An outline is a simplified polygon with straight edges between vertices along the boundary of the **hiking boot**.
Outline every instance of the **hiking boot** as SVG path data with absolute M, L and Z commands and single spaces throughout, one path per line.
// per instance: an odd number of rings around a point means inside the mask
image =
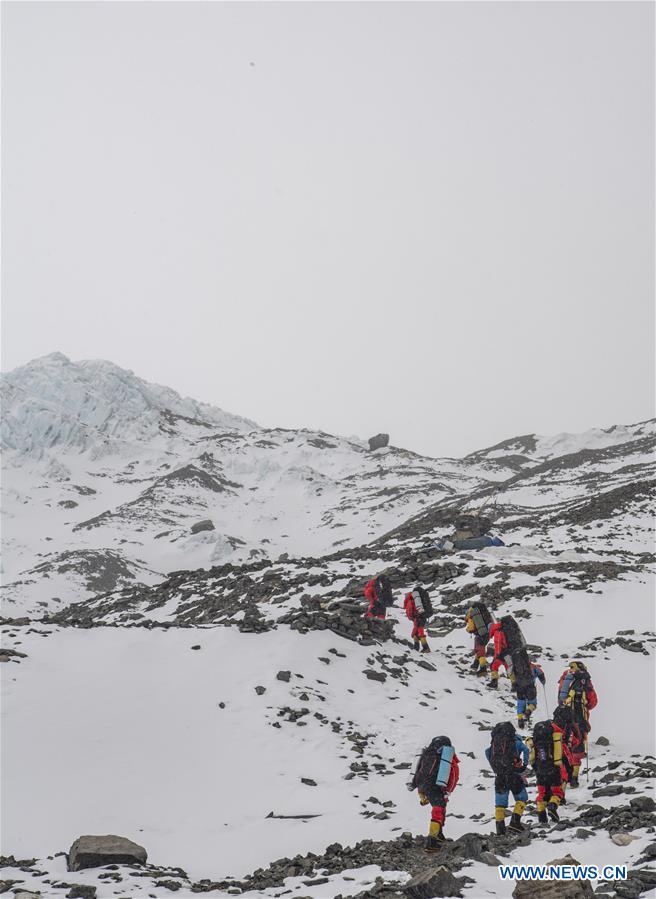
M 419 642 L 415 641 L 413 645 L 414 650 L 419 651 L 420 651 L 421 647 L 421 645 Z
M 498 690 L 498 679 L 490 679 L 488 686 L 489 688 L 494 690 Z
M 523 718 L 519 718 L 518 721 L 518 729 L 519 729 L 523 730 L 525 727 L 525 721 Z
M 423 644 L 421 648 L 421 653 L 430 653 L 431 651 L 429 646 L 427 645 L 429 644 Z
M 547 813 L 552 822 L 559 822 L 558 805 L 550 801 L 547 806 Z
M 563 805 L 567 805 L 567 801 L 565 793 L 560 801 L 560 805 L 565 806 Z
M 479 673 L 480 666 L 478 657 L 476 657 L 473 662 L 471 666 L 470 671 L 473 673 Z
M 570 788 L 575 788 L 579 787 L 579 780 L 577 776 L 573 775 L 569 783 Z
M 548 819 L 546 810 L 545 810 L 538 812 L 538 821 L 539 823 L 544 825 L 548 824 Z
M 521 817 L 519 814 L 513 813 L 511 819 L 508 829 L 513 832 L 520 833 L 524 832 L 526 828 L 521 822 Z
M 496 827 L 496 835 L 505 835 L 506 831 L 506 827 L 505 820 L 495 821 Z
M 425 844 L 424 848 L 426 852 L 435 852 L 439 850 L 441 845 L 447 841 L 442 831 L 438 835 L 434 836 L 428 836 Z

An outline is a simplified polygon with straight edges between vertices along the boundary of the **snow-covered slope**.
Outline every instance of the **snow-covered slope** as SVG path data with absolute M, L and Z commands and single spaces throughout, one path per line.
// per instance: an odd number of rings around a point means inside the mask
M 95 454 L 117 451 L 139 443 L 156 441 L 161 446 L 176 436 L 210 429 L 241 432 L 257 429 L 255 422 L 224 412 L 210 405 L 182 397 L 171 389 L 143 381 L 133 373 L 104 360 L 91 360 L 74 363 L 61 353 L 53 353 L 3 375 L 1 383 L 3 412 L 2 431 L 2 446 L 37 454 L 54 447 L 61 451 L 70 448 L 81 450 L 93 449 Z
M 120 569 L 141 584 L 178 568 L 208 567 L 219 562 L 309 554 L 317 555 L 370 541 L 434 501 L 458 497 L 513 473 L 496 462 L 428 459 L 392 446 L 370 454 L 365 444 L 315 431 L 264 430 L 249 422 L 145 382 L 107 362 L 74 363 L 55 353 L 7 375 L 2 381 L 4 413 L 3 578 L 7 615 L 51 608 L 94 592 L 107 578 L 67 578 L 66 554 L 73 550 L 87 555 L 89 572 L 94 559 L 100 571 Z
M 494 859 L 537 865 L 570 853 L 584 864 L 628 864 L 630 882 L 603 887 L 608 896 L 654 896 L 656 805 L 650 805 L 656 772 L 653 422 L 564 439 L 531 438 L 540 451 L 520 438 L 463 460 L 432 460 L 393 447 L 369 453 L 361 443 L 315 432 L 198 426 L 185 420 L 127 445 L 62 441 L 6 451 L 5 571 L 12 573 L 4 608 L 4 619 L 2 672 L 3 852 L 29 861 L 2 860 L 0 877 L 48 897 L 67 896 L 72 883 L 96 887 L 98 899 L 146 896 L 297 896 L 402 897 L 412 874 L 439 863 L 472 880 L 461 885 L 463 897 L 509 896 L 513 885 L 499 881 Z M 556 680 L 572 656 L 585 659 L 601 701 L 592 714 L 589 769 L 554 827 L 536 828 L 534 781 L 529 782 L 528 835 L 493 837 L 493 779 L 483 756 L 494 723 L 513 718 L 514 702 L 504 679 L 497 695 L 469 672 L 471 640 L 462 627 L 464 610 L 478 596 L 499 614 L 515 614 L 548 680 L 535 717 L 548 717 L 556 702 Z M 404 787 L 418 751 L 437 733 L 449 733 L 461 760 L 461 783 L 449 803 L 446 833 L 455 841 L 431 859 L 403 832 L 426 833 L 428 814 Z M 149 866 L 68 873 L 61 855 L 83 833 L 119 833 L 148 848 Z M 439 553 L 433 544 L 453 528 L 454 511 L 483 506 L 507 545 L 478 552 Z M 429 588 L 436 611 L 429 629 L 431 656 L 414 655 L 401 598 L 417 581 Z M 363 619 L 362 586 L 381 569 L 390 575 L 397 601 L 384 624 Z M 201 519 L 211 519 L 214 530 L 190 531 Z

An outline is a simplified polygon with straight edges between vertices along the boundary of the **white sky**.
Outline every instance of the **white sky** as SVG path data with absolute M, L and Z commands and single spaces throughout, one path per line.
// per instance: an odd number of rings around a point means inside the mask
M 654 4 L 644 2 L 526 3 L 9 3 L 2 5 L 3 147 L 3 370 L 57 349 L 74 358 L 107 358 L 143 376 L 267 425 L 318 427 L 344 435 L 390 431 L 393 443 L 434 455 L 461 454 L 516 434 L 558 432 L 644 419 L 654 414 Z

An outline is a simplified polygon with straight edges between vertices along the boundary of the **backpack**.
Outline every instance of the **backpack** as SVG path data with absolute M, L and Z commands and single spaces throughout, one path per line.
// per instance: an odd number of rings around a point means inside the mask
M 469 608 L 468 617 L 471 617 L 475 627 L 476 634 L 483 639 L 487 640 L 489 637 L 489 628 L 494 619 L 494 617 L 483 603 L 475 603 Z
M 430 598 L 427 590 L 418 585 L 412 590 L 412 596 L 418 613 L 423 613 L 426 618 L 428 618 L 434 614 L 434 612 Z
M 547 720 L 536 724 L 533 731 L 533 737 L 535 756 L 534 767 L 539 771 L 544 771 L 554 767 L 553 744 L 553 730 L 551 721 Z
M 517 649 L 526 646 L 526 642 L 520 629 L 515 619 L 510 615 L 506 615 L 499 620 L 505 637 L 510 655 Z
M 532 667 L 526 650 L 523 646 L 515 649 L 511 654 L 512 669 L 516 679 L 517 686 L 523 689 L 527 689 L 534 686 L 534 681 Z
M 435 787 L 445 788 L 448 784 L 455 753 L 454 749 L 450 742 L 438 746 L 434 740 L 423 751 L 417 768 L 417 772 L 415 780 L 417 788 L 429 797 Z
M 582 698 L 586 695 L 590 685 L 590 677 L 588 672 L 579 670 L 575 672 L 567 671 L 563 676 L 560 683 L 558 697 L 559 704 L 563 704 L 568 699 L 570 691 L 574 691 L 574 703 L 578 698 L 580 706 L 588 701 Z
M 516 734 L 514 726 L 509 722 L 503 722 L 495 725 L 491 733 L 490 763 L 495 774 L 504 774 L 514 770 L 517 757 L 516 742 Z
M 587 733 L 590 728 L 588 721 L 589 714 L 587 710 L 587 692 L 590 687 L 590 677 L 587 671 L 578 671 L 574 673 L 568 693 L 573 691 L 574 695 L 571 702 L 573 717 L 579 724 L 585 727 Z
M 375 579 L 374 589 L 376 596 L 377 603 L 386 608 L 392 605 L 394 601 L 389 578 L 385 575 L 380 575 Z

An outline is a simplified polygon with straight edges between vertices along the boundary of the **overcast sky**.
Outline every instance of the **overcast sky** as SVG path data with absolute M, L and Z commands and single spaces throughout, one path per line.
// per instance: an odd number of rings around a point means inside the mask
M 2 8 L 3 158 L 3 370 L 58 349 L 74 359 L 107 358 L 159 383 L 271 426 L 316 427 L 346 435 L 390 431 L 393 443 L 433 455 L 459 455 L 519 433 L 551 433 L 640 420 L 654 415 L 654 4 L 644 2 L 526 3 L 10 3 Z

